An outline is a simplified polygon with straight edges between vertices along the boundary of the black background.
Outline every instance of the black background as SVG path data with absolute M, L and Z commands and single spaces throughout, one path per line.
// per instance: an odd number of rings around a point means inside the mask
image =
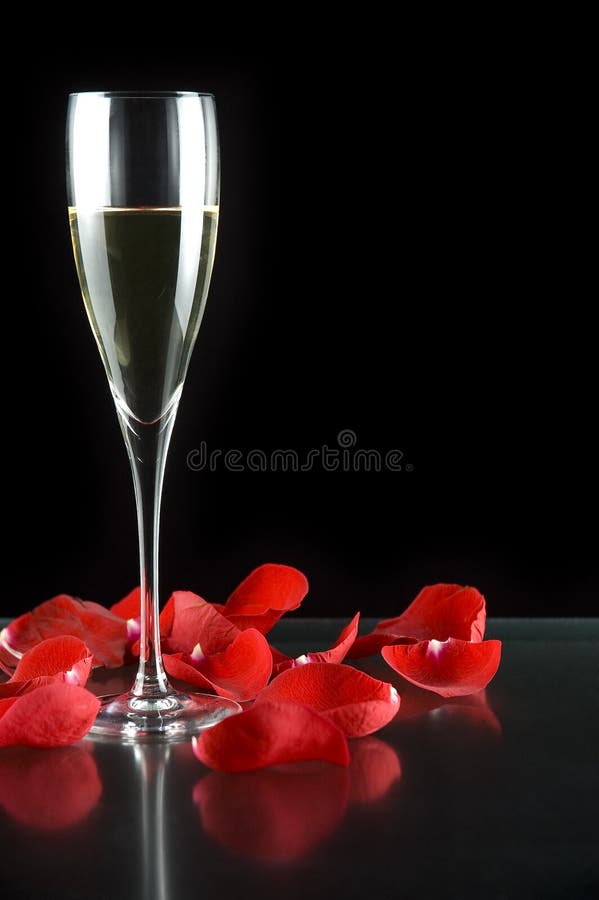
M 269 560 L 301 567 L 312 584 L 304 615 L 397 615 L 422 585 L 440 580 L 474 584 L 486 594 L 490 615 L 594 615 L 598 578 L 593 564 L 594 464 L 591 331 L 566 209 L 572 150 L 568 101 L 555 68 L 542 68 L 521 46 L 469 45 L 467 54 L 404 35 L 397 46 L 312 45 L 297 51 L 264 43 L 237 51 L 218 41 L 208 50 L 151 53 L 147 48 L 42 55 L 33 59 L 22 91 L 9 100 L 4 305 L 4 613 L 16 614 L 61 591 L 111 604 L 137 583 L 135 514 L 128 464 L 101 363 L 83 310 L 71 253 L 64 189 L 64 123 L 68 91 L 100 89 L 180 89 L 213 91 L 217 97 L 222 151 L 221 227 L 210 298 L 185 388 L 169 456 L 163 505 L 162 591 L 187 588 L 220 602 L 252 567 Z M 358 447 L 403 451 L 402 472 L 235 473 L 190 471 L 186 456 L 204 440 L 210 450 L 336 447 L 342 429 L 354 430 Z

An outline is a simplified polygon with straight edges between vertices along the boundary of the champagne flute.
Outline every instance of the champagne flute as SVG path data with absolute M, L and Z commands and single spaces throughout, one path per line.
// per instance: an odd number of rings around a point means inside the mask
M 160 505 L 166 455 L 190 357 L 198 333 L 208 291 L 216 240 L 219 194 L 219 155 L 214 96 L 191 92 L 118 92 L 72 93 L 69 98 L 67 129 L 67 187 L 70 226 L 76 265 L 87 314 L 102 357 L 130 461 L 135 489 L 139 537 L 141 598 L 141 630 L 139 668 L 131 691 L 105 703 L 91 732 L 125 739 L 185 738 L 240 710 L 237 703 L 215 696 L 177 692 L 168 682 L 161 658 L 159 625 L 158 550 Z

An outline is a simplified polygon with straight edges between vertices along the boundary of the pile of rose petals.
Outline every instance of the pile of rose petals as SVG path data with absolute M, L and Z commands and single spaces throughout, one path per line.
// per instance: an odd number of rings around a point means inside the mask
M 0 686 L 0 746 L 20 745 L 35 747 L 58 747 L 71 744 L 79 740 L 90 730 L 100 707 L 100 701 L 84 687 L 91 670 L 92 655 L 86 644 L 76 637 L 66 635 L 48 638 L 33 646 L 22 655 L 10 679 Z
M 501 650 L 500 641 L 483 641 L 486 614 L 484 597 L 475 588 L 441 584 L 424 588 L 400 616 L 379 622 L 371 633 L 358 637 L 359 613 L 344 627 L 330 649 L 308 651 L 292 659 L 269 644 L 266 635 L 284 614 L 299 607 L 309 588 L 304 574 L 289 566 L 266 563 L 252 572 L 223 604 L 212 603 L 189 591 L 174 591 L 159 616 L 164 665 L 171 678 L 246 704 L 244 710 L 192 740 L 195 754 L 204 764 L 221 771 L 248 771 L 282 763 L 318 759 L 345 766 L 350 758 L 347 739 L 372 734 L 393 719 L 401 704 L 396 688 L 347 664 L 343 661 L 378 654 L 403 678 L 419 687 L 449 698 L 482 691 L 497 671 Z M 139 587 L 110 609 L 60 594 L 14 621 L 0 633 L 0 666 L 11 678 L 0 686 L 0 745 L 61 746 L 78 740 L 91 728 L 100 702 L 84 687 L 92 666 L 119 667 L 139 654 Z

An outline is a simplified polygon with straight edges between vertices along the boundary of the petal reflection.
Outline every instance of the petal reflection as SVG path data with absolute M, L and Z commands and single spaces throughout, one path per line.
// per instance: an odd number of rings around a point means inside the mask
M 438 722 L 452 722 L 459 723 L 460 727 L 464 726 L 494 734 L 498 736 L 502 734 L 502 728 L 499 720 L 490 706 L 486 698 L 486 692 L 483 690 L 477 694 L 462 698 L 460 702 L 445 703 L 436 708 L 431 712 L 431 716 Z
M 302 762 L 255 772 L 237 774 L 213 772 L 200 779 L 195 786 L 192 798 L 198 807 L 204 831 L 233 854 L 266 863 L 288 863 L 301 859 L 331 837 L 344 818 L 349 804 L 366 804 L 382 799 L 401 776 L 401 764 L 396 751 L 385 741 L 370 736 L 350 741 L 351 761 L 347 770 L 318 763 Z
M 395 781 L 401 777 L 401 766 L 399 758 L 396 752 L 389 744 L 382 740 L 374 737 L 368 737 L 351 742 L 350 781 L 350 802 L 363 804 L 383 799 Z
M 484 689 L 474 694 L 445 700 L 439 696 L 422 690 L 405 682 L 401 685 L 402 703 L 400 713 L 393 724 L 401 725 L 407 720 L 429 714 L 437 721 L 447 721 L 459 719 L 465 723 L 474 727 L 494 732 L 496 734 L 502 734 L 501 725 L 489 703 Z
M 85 819 L 97 804 L 102 792 L 102 785 L 92 753 L 89 747 L 70 746 L 53 749 L 17 748 L 7 748 L 0 751 L 0 803 L 11 817 L 22 825 L 45 831 L 52 831 L 71 827 Z
M 235 854 L 265 862 L 284 863 L 300 859 L 320 844 L 333 833 L 343 818 L 348 802 L 350 780 L 347 770 L 319 764 L 300 763 L 266 771 L 238 774 L 213 772 L 196 783 L 192 797 L 198 807 L 205 832 Z

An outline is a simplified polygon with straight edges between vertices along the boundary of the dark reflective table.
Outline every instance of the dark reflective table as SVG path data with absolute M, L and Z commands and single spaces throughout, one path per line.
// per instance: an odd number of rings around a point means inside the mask
M 125 746 L 86 740 L 73 747 L 44 751 L 13 748 L 0 749 L 0 896 L 6 900 L 33 898 L 53 900 L 167 900 L 248 898 L 425 897 L 488 900 L 596 897 L 599 886 L 599 620 L 491 620 L 486 636 L 504 639 L 501 668 L 484 695 L 447 701 L 402 683 L 380 659 L 364 662 L 366 671 L 397 684 L 403 699 L 397 719 L 375 736 L 351 743 L 352 761 L 348 770 L 322 764 L 302 764 L 240 776 L 209 772 L 194 757 L 189 744 Z M 339 631 L 340 621 L 295 619 L 280 624 L 272 641 L 289 654 L 325 647 Z

